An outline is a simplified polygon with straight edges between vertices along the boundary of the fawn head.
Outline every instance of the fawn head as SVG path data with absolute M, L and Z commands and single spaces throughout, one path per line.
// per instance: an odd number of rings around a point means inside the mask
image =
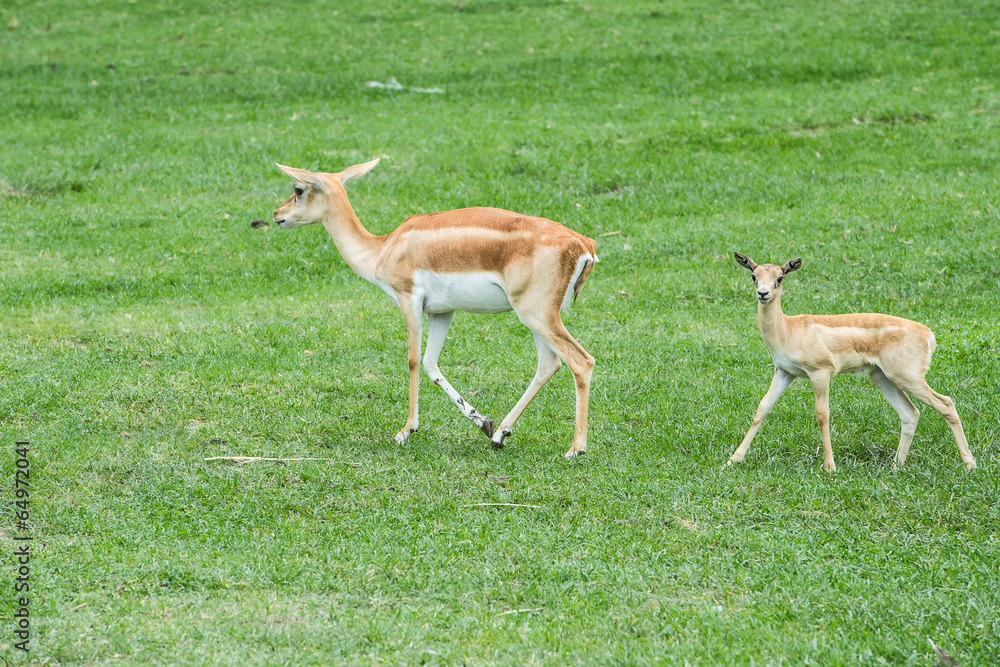
M 794 259 L 789 261 L 782 266 L 771 264 L 758 265 L 752 259 L 738 252 L 734 252 L 734 258 L 737 263 L 750 271 L 755 287 L 758 301 L 763 304 L 768 303 L 780 295 L 782 281 L 787 274 L 802 268 L 802 259 Z
M 323 221 L 331 212 L 338 213 L 349 206 L 344 185 L 349 180 L 365 175 L 379 163 L 381 159 L 377 158 L 369 162 L 352 166 L 338 173 L 327 173 L 315 172 L 284 166 L 276 163 L 277 167 L 296 181 L 293 190 L 293 195 L 274 211 L 274 221 L 281 229 L 289 229 Z

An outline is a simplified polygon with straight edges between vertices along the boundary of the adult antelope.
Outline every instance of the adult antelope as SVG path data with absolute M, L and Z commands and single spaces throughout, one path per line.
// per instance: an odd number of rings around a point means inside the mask
M 904 391 L 941 413 L 952 430 L 965 468 L 969 470 L 976 467 L 954 404 L 950 398 L 934 391 L 925 380 L 935 346 L 935 334 L 925 325 L 905 319 L 881 314 L 807 315 L 787 316 L 781 311 L 780 300 L 783 278 L 802 267 L 802 259 L 794 259 L 779 267 L 772 264 L 757 265 L 752 259 L 736 251 L 735 262 L 750 271 L 756 288 L 759 330 L 773 358 L 775 370 L 770 387 L 760 403 L 747 434 L 727 464 L 740 464 L 767 415 L 792 381 L 798 377 L 809 378 L 814 391 L 816 416 L 822 433 L 825 471 L 836 470 L 831 446 L 828 402 L 830 377 L 840 373 L 867 374 L 901 418 L 901 436 L 893 465 L 903 465 L 916 429 L 919 413 Z
M 565 329 L 559 311 L 568 309 L 597 261 L 595 241 L 552 221 L 493 208 L 469 208 L 409 217 L 393 233 L 374 237 L 362 225 L 348 201 L 344 184 L 369 172 L 379 163 L 379 158 L 335 173 L 318 173 L 276 165 L 296 181 L 293 196 L 274 212 L 275 223 L 284 230 L 321 222 L 347 264 L 363 278 L 385 291 L 400 309 L 407 331 L 410 390 L 408 418 L 394 440 L 403 444 L 418 428 L 418 393 L 423 314 L 428 316 L 428 331 L 423 367 L 433 382 L 441 387 L 462 413 L 490 438 L 493 447 L 501 448 L 519 417 L 545 384 L 561 367 L 560 358 L 569 365 L 576 383 L 576 422 L 573 443 L 565 456 L 583 455 L 586 451 L 589 386 L 595 361 Z M 477 313 L 500 313 L 512 310 L 534 336 L 538 360 L 537 371 L 524 394 L 498 427 L 469 404 L 440 373 L 438 362 L 455 310 Z

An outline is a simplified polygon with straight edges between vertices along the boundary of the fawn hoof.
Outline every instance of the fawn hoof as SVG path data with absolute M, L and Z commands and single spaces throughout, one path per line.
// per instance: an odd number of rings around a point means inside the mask
M 495 431 L 495 425 L 494 420 L 486 418 L 483 422 L 479 427 L 482 432 L 488 437 L 492 438 Z
M 571 449 L 563 455 L 566 460 L 571 460 L 578 457 L 582 457 L 586 455 L 586 449 L 577 450 Z
M 824 463 L 824 470 L 829 473 L 836 472 L 836 467 L 835 463 L 831 462 L 829 463 Z
M 966 471 L 970 471 L 977 468 L 977 463 L 973 460 L 964 463 L 964 467 Z
M 395 437 L 394 440 L 396 444 L 405 444 L 413 433 L 417 431 L 417 427 L 413 428 L 405 428 L 398 433 Z

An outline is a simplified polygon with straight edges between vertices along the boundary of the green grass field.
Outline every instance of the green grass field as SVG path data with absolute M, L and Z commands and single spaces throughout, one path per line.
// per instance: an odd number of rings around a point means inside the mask
M 1000 423 L 1000 178 L 1000 4 L 992 0 L 827 2 L 495 0 L 282 4 L 250 0 L 208 3 L 6 2 L 0 5 L 0 428 L 3 496 L 0 654 L 15 664 L 939 665 L 932 643 L 965 666 L 1000 661 Z M 383 163 L 348 189 L 354 208 L 372 233 L 387 234 L 411 214 L 486 204 L 551 218 L 598 240 L 599 261 L 566 323 L 595 359 L 588 456 L 572 463 L 560 457 L 572 440 L 573 381 L 565 367 L 535 400 L 504 450 L 496 451 L 424 377 L 420 431 L 403 447 L 391 441 L 407 415 L 405 328 L 388 298 L 350 272 L 321 228 L 253 230 L 290 194 L 291 183 L 272 162 L 332 172 L 379 155 Z M 927 380 L 955 400 L 980 468 L 965 475 L 945 420 L 926 407 L 904 470 L 890 470 L 900 428 L 897 416 L 867 379 L 841 375 L 832 383 L 831 418 L 837 473 L 825 474 L 809 383 L 794 383 L 768 419 L 742 467 L 723 470 L 771 380 L 771 359 L 757 331 L 751 282 L 730 257 L 736 249 L 761 262 L 802 258 L 805 266 L 785 283 L 785 313 L 886 312 L 924 322 L 937 333 L 938 350 Z M 536 367 L 532 338 L 514 316 L 457 315 L 441 364 L 444 375 L 484 413 L 500 419 L 521 395 Z M 31 442 L 31 653 L 14 649 L 14 442 Z M 239 455 L 317 460 L 239 465 L 206 458 Z M 365 87 L 394 76 L 405 90 Z

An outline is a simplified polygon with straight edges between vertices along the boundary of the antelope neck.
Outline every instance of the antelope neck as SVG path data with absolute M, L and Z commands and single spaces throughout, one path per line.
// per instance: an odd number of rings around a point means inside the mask
M 344 201 L 340 207 L 332 206 L 328 208 L 328 213 L 321 222 L 348 266 L 366 280 L 373 281 L 377 259 L 386 237 L 378 237 L 371 234 L 362 224 L 348 202 Z

